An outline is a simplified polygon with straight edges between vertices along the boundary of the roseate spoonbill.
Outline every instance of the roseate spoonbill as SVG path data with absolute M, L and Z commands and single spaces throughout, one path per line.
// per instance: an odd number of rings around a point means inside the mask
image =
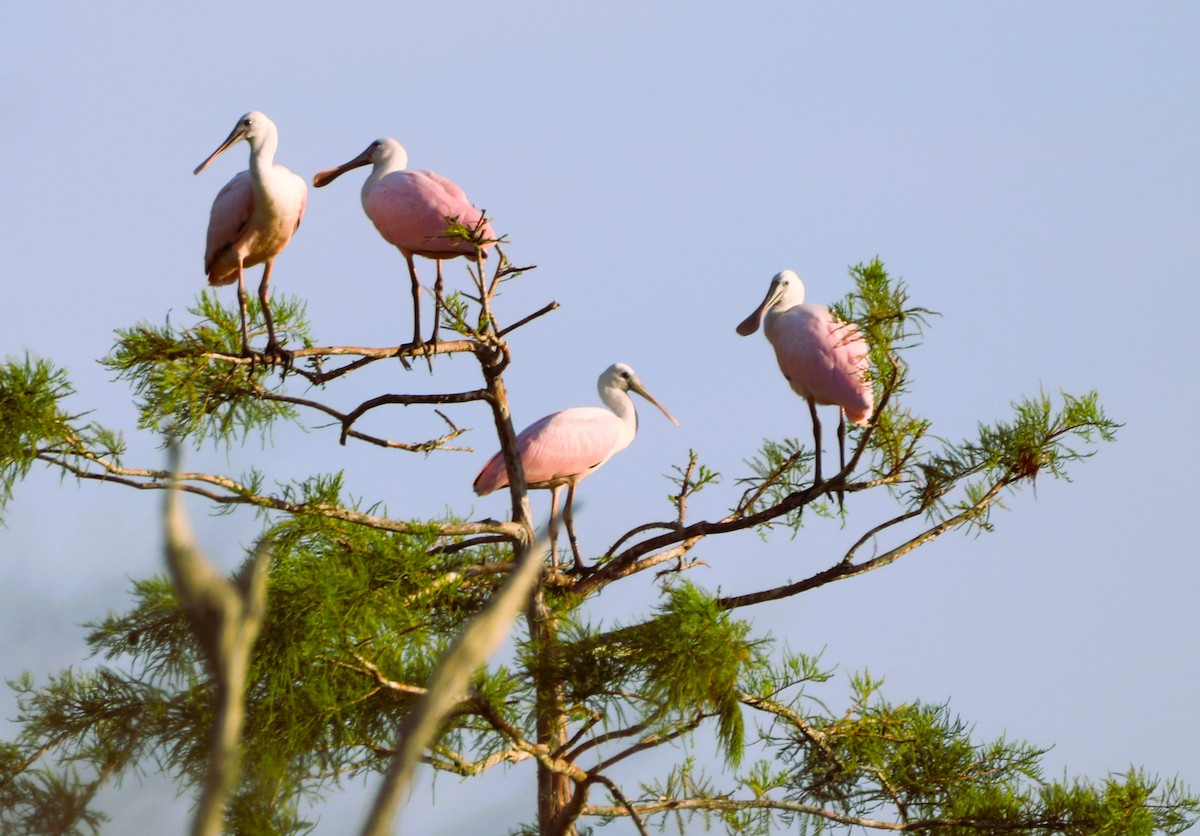
M 406 260 L 411 279 L 414 310 L 414 345 L 421 345 L 419 318 L 420 286 L 413 259 L 416 254 L 435 260 L 437 265 L 434 320 L 431 342 L 436 345 L 443 290 L 442 260 L 462 256 L 475 261 L 477 253 L 472 243 L 447 235 L 449 221 L 455 220 L 472 230 L 480 224 L 482 213 L 472 205 L 465 192 L 454 182 L 432 171 L 407 169 L 408 155 L 403 146 L 393 138 L 382 138 L 373 142 L 357 157 L 337 167 L 320 172 L 313 179 L 313 185 L 320 189 L 347 171 L 370 164 L 374 168 L 361 189 L 361 200 L 365 212 L 385 240 L 399 248 Z M 491 239 L 493 235 L 490 223 L 484 223 L 480 231 L 485 239 Z M 486 250 L 492 245 L 486 243 L 481 249 Z
M 278 146 L 278 133 L 275 124 L 264 114 L 253 110 L 241 117 L 227 138 L 193 173 L 198 175 L 218 156 L 243 139 L 251 145 L 250 168 L 235 175 L 217 195 L 211 209 L 205 256 L 205 269 L 210 286 L 224 285 L 237 282 L 244 356 L 251 356 L 247 327 L 244 269 L 262 263 L 264 270 L 258 293 L 268 330 L 267 355 L 280 354 L 268 302 L 268 286 L 274 260 L 285 248 L 300 225 L 306 206 L 307 188 L 304 179 L 273 161 Z
M 805 286 L 793 270 L 786 269 L 774 276 L 764 300 L 736 329 L 741 336 L 751 335 L 763 324 L 766 337 L 774 348 L 779 367 L 793 390 L 807 401 L 812 419 L 815 445 L 814 462 L 814 483 L 821 483 L 821 430 L 816 407 L 820 404 L 839 406 L 838 440 L 840 468 L 845 469 L 844 441 L 846 416 L 857 425 L 867 425 L 873 410 L 873 390 L 869 378 L 868 346 L 855 325 L 838 320 L 826 306 L 804 302 Z
M 521 460 L 527 487 L 531 489 L 549 489 L 552 493 L 552 508 L 549 529 L 553 566 L 557 568 L 558 503 L 563 487 L 568 489 L 563 514 L 574 557 L 574 571 L 582 573 L 590 570 L 582 564 L 573 527 L 572 508 L 576 485 L 632 442 L 637 430 L 637 414 L 629 392 L 637 392 L 660 410 L 678 427 L 679 421 L 647 391 L 631 367 L 623 363 L 615 363 L 601 374 L 597 384 L 600 396 L 606 407 L 576 407 L 554 413 L 539 420 L 520 433 L 517 439 L 517 451 Z M 508 485 L 509 481 L 502 453 L 498 451 L 481 470 L 473 484 L 476 494 L 483 496 Z

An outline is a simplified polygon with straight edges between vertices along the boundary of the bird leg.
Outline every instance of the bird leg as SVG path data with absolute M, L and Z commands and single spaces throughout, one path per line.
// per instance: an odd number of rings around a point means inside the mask
M 285 372 L 291 366 L 292 353 L 281 348 L 277 341 L 272 317 L 269 304 L 269 281 L 274 259 L 265 262 L 263 275 L 258 292 L 263 314 L 268 331 L 268 342 L 263 356 L 273 362 L 277 359 L 281 361 Z
M 245 287 L 243 266 L 241 258 L 239 258 L 238 269 L 238 295 L 241 323 L 242 349 L 241 357 L 254 357 L 249 347 L 249 343 L 247 319 L 247 295 Z
M 813 425 L 814 443 L 814 486 L 818 485 L 822 482 L 821 469 L 821 427 L 815 402 L 812 398 L 807 398 Z
M 840 481 L 844 483 L 846 466 L 845 457 L 845 449 L 846 427 L 844 410 L 839 407 L 839 421 L 837 433 L 839 453 L 839 463 L 840 467 L 839 472 Z M 839 511 L 844 511 L 844 490 L 839 488 L 837 492 L 837 496 L 839 507 Z
M 419 314 L 421 290 L 412 254 L 405 253 L 405 255 L 411 279 L 413 303 L 414 328 L 413 343 L 414 347 L 419 346 L 423 344 L 420 334 L 419 320 L 420 318 Z
M 558 514 L 559 500 L 561 495 L 562 485 L 557 485 L 551 488 L 551 492 L 552 504 L 548 532 L 551 548 L 551 565 L 552 571 L 558 572 Z
M 434 314 L 434 322 L 430 342 L 434 346 L 438 344 L 440 321 L 440 314 L 442 309 L 444 281 L 443 280 L 443 263 L 441 259 L 436 259 L 436 264 L 437 272 L 434 290 L 435 301 Z
M 581 558 L 576 536 L 573 527 L 572 511 L 575 488 L 573 483 L 568 486 L 568 493 L 563 512 L 563 516 L 566 526 L 570 543 L 572 549 L 574 562 L 571 574 L 586 575 L 592 572 L 593 568 L 584 564 Z

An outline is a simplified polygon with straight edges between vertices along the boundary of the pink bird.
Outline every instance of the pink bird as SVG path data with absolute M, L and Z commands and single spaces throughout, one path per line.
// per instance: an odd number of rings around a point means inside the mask
M 814 483 L 821 483 L 821 430 L 816 408 L 818 404 L 839 406 L 838 438 L 841 467 L 845 468 L 844 442 L 846 416 L 857 425 L 867 425 L 873 410 L 873 390 L 869 377 L 868 347 L 855 324 L 839 321 L 826 306 L 804 303 L 805 289 L 800 277 L 794 271 L 785 269 L 773 278 L 766 296 L 758 308 L 736 328 L 741 336 L 751 335 L 764 323 L 765 336 L 774 348 L 780 369 L 794 391 L 808 402 L 813 423 L 815 444 Z
M 483 217 L 481 211 L 474 207 L 463 190 L 451 180 L 431 171 L 406 169 L 408 156 L 402 145 L 394 139 L 382 138 L 373 142 L 357 157 L 335 168 L 320 172 L 313 179 L 313 186 L 323 187 L 347 171 L 370 164 L 374 167 L 362 188 L 361 197 L 364 210 L 384 239 L 399 248 L 406 260 L 411 278 L 414 309 L 414 345 L 421 345 L 419 320 L 420 286 L 413 259 L 417 254 L 437 262 L 434 320 L 431 342 L 436 345 L 443 290 L 442 260 L 462 256 L 474 261 L 478 252 L 470 242 L 450 236 L 447 231 L 450 220 L 456 220 L 468 229 L 477 229 Z M 480 231 L 485 240 L 494 236 L 489 222 L 484 223 Z M 492 244 L 485 244 L 482 249 L 487 250 Z
M 304 179 L 273 161 L 278 145 L 276 125 L 262 113 L 255 111 L 242 116 L 227 138 L 193 173 L 198 175 L 218 156 L 241 140 L 246 140 L 251 146 L 250 169 L 237 174 L 218 193 L 211 210 L 205 257 L 205 269 L 210 285 L 219 286 L 237 282 L 244 356 L 252 356 L 249 346 L 244 269 L 261 263 L 265 265 L 258 293 L 268 331 L 267 355 L 280 355 L 268 302 L 268 286 L 274 260 L 286 247 L 300 224 L 306 207 L 307 189 Z
M 645 389 L 631 367 L 621 362 L 608 367 L 598 380 L 599 394 L 606 407 L 575 407 L 551 414 L 529 426 L 517 437 L 517 451 L 521 460 L 528 489 L 549 489 L 552 493 L 552 508 L 549 529 L 553 567 L 558 567 L 557 539 L 559 498 L 564 485 L 568 491 L 563 513 L 574 557 L 574 571 L 582 573 L 590 570 L 582 564 L 573 528 L 572 507 L 576 485 L 632 442 L 637 432 L 637 413 L 628 391 L 637 393 L 661 410 L 671 422 L 678 426 L 679 422 Z M 508 485 L 509 480 L 502 454 L 498 452 L 483 468 L 472 484 L 477 495 L 483 496 Z

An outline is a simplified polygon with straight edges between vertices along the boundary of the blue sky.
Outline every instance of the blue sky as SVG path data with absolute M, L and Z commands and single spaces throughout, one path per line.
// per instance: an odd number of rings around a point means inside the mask
M 757 627 L 843 667 L 885 676 L 892 699 L 946 700 L 979 731 L 1053 745 L 1047 771 L 1100 777 L 1135 763 L 1200 785 L 1195 758 L 1200 576 L 1191 517 L 1196 500 L 1196 313 L 1200 297 L 1200 169 L 1197 164 L 1200 10 L 1195 4 L 1037 3 L 708 3 L 467 3 L 122 5 L 6 4 L 0 16 L 0 154 L 8 162 L 1 202 L 6 304 L 0 307 L 1 351 L 44 355 L 67 367 L 79 392 L 72 406 L 129 435 L 132 464 L 159 464 L 154 439 L 136 433 L 129 391 L 98 366 L 117 326 L 181 317 L 203 283 L 201 260 L 208 209 L 221 184 L 247 164 L 243 144 L 195 178 L 191 173 L 248 109 L 265 111 L 280 127 L 278 161 L 305 177 L 351 158 L 380 135 L 400 139 L 413 165 L 453 177 L 510 237 L 509 256 L 539 268 L 506 290 L 497 311 L 511 322 L 554 298 L 562 309 L 515 334 L 509 386 L 519 426 L 555 409 L 595 402 L 594 379 L 613 360 L 629 362 L 682 426 L 644 409 L 640 438 L 581 488 L 580 537 L 600 549 L 632 525 L 665 512 L 663 475 L 692 448 L 730 479 L 695 503 L 696 518 L 718 514 L 738 491 L 731 481 L 763 437 L 808 436 L 807 408 L 786 387 L 764 340 L 733 333 L 783 266 L 798 270 L 814 301 L 833 302 L 850 289 L 847 266 L 879 256 L 919 303 L 942 313 L 911 358 L 916 383 L 910 401 L 944 438 L 962 438 L 1024 394 L 1097 391 L 1122 432 L 1067 483 L 1044 480 L 996 516 L 997 532 L 977 538 L 953 535 L 881 573 L 755 611 Z M 20 489 L 0 535 L 0 624 L 12 640 L 0 652 L 0 674 L 47 674 L 82 658 L 82 622 L 126 606 L 128 579 L 158 570 L 157 497 L 35 473 Z M 406 337 L 411 324 L 404 262 L 361 215 L 358 171 L 311 195 L 304 225 L 276 265 L 272 288 L 307 298 L 318 342 L 391 345 Z M 477 452 L 423 457 L 338 445 L 332 430 L 279 431 L 273 445 L 192 452 L 191 465 L 239 473 L 260 465 L 282 478 L 345 467 L 353 493 L 386 502 L 394 514 L 505 513 L 504 497 L 474 498 L 469 482 L 494 447 L 481 406 L 456 412 Z M 852 507 L 847 529 L 815 525 L 794 540 L 745 538 L 705 544 L 694 581 L 729 592 L 814 571 L 874 518 Z M 448 833 L 532 818 L 532 785 L 492 778 L 478 786 L 445 777 L 416 791 L 404 823 Z M 436 376 L 382 369 L 326 395 L 343 407 L 376 393 L 474 385 L 474 368 L 465 357 L 440 364 Z M 107 801 L 121 833 L 152 810 L 156 828 L 187 810 L 154 780 L 128 782 Z M 229 567 L 257 530 L 249 514 L 209 519 L 192 504 L 207 547 Z M 376 412 L 367 428 L 414 441 L 437 429 L 436 417 L 412 409 Z M 353 791 L 326 812 L 318 833 L 340 833 L 361 803 Z M 648 578 L 622 604 L 596 614 L 618 618 L 657 599 Z M 451 266 L 448 284 L 463 287 L 462 266 Z

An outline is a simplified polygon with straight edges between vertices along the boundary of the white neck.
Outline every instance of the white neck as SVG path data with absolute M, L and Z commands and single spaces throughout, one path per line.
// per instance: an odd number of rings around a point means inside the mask
M 616 387 L 607 387 L 599 391 L 601 398 L 605 404 L 627 427 L 636 433 L 637 425 L 637 414 L 633 401 L 627 391 Z
M 252 173 L 260 177 L 270 172 L 274 165 L 274 157 L 277 150 L 278 142 L 277 131 L 272 128 L 264 131 L 264 135 L 251 141 L 251 149 L 250 166 Z
M 388 147 L 387 153 L 381 154 L 372 164 L 372 170 L 363 185 L 361 192 L 361 197 L 365 208 L 367 197 L 379 183 L 382 179 L 395 172 L 405 170 L 407 165 L 407 152 L 397 143 Z

